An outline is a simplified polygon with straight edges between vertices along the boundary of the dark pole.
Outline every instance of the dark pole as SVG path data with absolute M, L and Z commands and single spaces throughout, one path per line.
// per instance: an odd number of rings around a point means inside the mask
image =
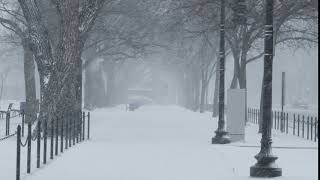
M 63 119 L 61 119 L 61 128 L 60 143 L 60 152 L 63 153 L 63 149 L 64 139 L 63 140 L 64 136 L 63 138 L 64 134 L 63 132 L 64 130 L 64 126 Z
M 47 120 L 44 120 L 44 142 L 43 157 L 43 164 L 46 164 L 47 160 Z
M 85 119 L 86 115 L 85 117 L 85 112 L 83 112 L 82 116 L 83 130 L 82 128 L 83 132 L 82 134 L 83 134 L 82 140 L 84 141 L 85 139 Z
M 87 128 L 87 139 L 90 139 L 90 112 L 88 112 L 88 113 L 87 117 L 88 115 L 87 120 L 88 121 Z
M 17 150 L 16 165 L 16 180 L 20 180 L 20 166 L 21 158 L 20 160 L 21 154 L 21 145 L 20 147 L 21 139 L 21 127 L 22 126 L 18 125 L 17 130 Z
M 32 123 L 28 122 L 28 129 L 27 144 L 28 142 L 27 147 L 27 173 L 29 174 L 31 171 L 31 143 L 32 139 L 31 132 L 31 124 Z
M 53 151 L 54 141 L 53 143 L 54 139 L 54 122 L 52 118 L 51 121 L 51 134 L 50 149 L 50 159 L 53 159 Z
M 25 114 L 23 109 L 22 114 L 22 125 L 21 123 L 22 127 L 22 131 L 21 132 L 23 138 L 24 136 L 24 130 L 25 118 Z
M 284 124 L 285 120 L 284 108 L 285 102 L 285 72 L 282 72 L 282 82 L 281 97 L 281 125 L 280 123 L 281 129 L 280 127 L 282 133 L 283 131 L 284 133 L 285 122 Z
M 38 121 L 37 126 L 37 168 L 40 168 L 40 150 L 41 146 L 40 148 L 41 142 L 41 121 Z
M 272 140 L 271 136 L 272 130 L 272 120 L 271 116 L 272 110 L 272 80 L 273 58 L 274 51 L 273 42 L 273 12 L 274 0 L 266 0 L 266 13 L 265 36 L 264 64 L 263 89 L 264 87 L 263 99 L 262 132 L 261 149 L 259 153 L 254 157 L 258 160 L 256 164 L 250 168 L 250 176 L 255 177 L 275 177 L 282 176 L 282 169 L 277 167 L 276 162 L 277 157 L 272 154 Z
M 219 92 L 219 113 L 218 128 L 215 132 L 216 134 L 214 138 L 212 138 L 212 144 L 225 144 L 230 143 L 230 138 L 226 135 L 229 133 L 225 130 L 224 109 L 224 104 L 225 96 L 224 92 L 225 88 L 225 0 L 221 0 L 221 12 L 220 16 L 221 20 L 220 25 L 220 60 L 219 64 L 220 68 L 220 72 L 219 77 L 220 75 Z

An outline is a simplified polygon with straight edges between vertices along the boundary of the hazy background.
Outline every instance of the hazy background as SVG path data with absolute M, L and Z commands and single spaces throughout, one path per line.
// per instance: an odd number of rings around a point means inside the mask
M 276 107 L 281 103 L 281 73 L 285 71 L 287 80 L 286 85 L 286 103 L 291 104 L 299 100 L 311 105 L 315 108 L 317 108 L 318 100 L 318 49 L 310 49 L 306 50 L 302 49 L 297 50 L 291 49 L 277 49 L 276 56 L 274 61 L 273 98 L 273 102 Z M 25 97 L 24 90 L 23 63 L 21 49 L 12 44 L 1 43 L 0 46 L 1 50 L 0 63 L 0 73 L 3 73 L 7 69 L 9 70 L 7 79 L 5 80 L 3 96 L 3 100 L 23 100 Z M 259 106 L 263 66 L 262 59 L 260 59 L 247 65 L 248 89 L 248 106 Z M 226 83 L 226 87 L 229 87 L 232 78 L 233 68 L 233 62 L 231 58 L 227 59 Z M 210 86 L 211 91 L 209 95 L 209 104 L 213 93 L 214 83 L 211 81 Z M 160 57 L 155 55 L 155 59 Z M 38 85 L 38 76 L 37 78 L 37 87 Z M 38 91 L 36 95 L 40 95 Z M 148 61 L 152 61 L 152 57 L 151 59 Z

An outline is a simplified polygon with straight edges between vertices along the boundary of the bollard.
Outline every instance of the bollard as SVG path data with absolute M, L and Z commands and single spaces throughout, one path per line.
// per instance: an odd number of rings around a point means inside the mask
M 37 168 L 40 168 L 40 149 L 41 137 L 41 133 L 40 135 L 41 131 L 41 123 L 39 120 L 37 126 L 38 126 L 37 133 Z
M 52 118 L 51 121 L 51 135 L 50 150 L 50 159 L 53 159 L 53 147 L 54 143 L 53 145 L 54 137 L 54 122 Z
M 90 112 L 88 112 L 88 134 L 87 135 L 89 140 L 90 138 Z
M 24 109 L 22 112 L 22 125 L 21 123 L 22 127 L 22 137 L 24 137 L 24 130 L 25 118 Z
M 27 141 L 28 141 L 27 147 L 28 145 L 27 150 L 27 173 L 30 174 L 31 170 L 31 143 L 32 139 L 31 132 L 31 124 L 29 121 L 28 126 L 28 135 L 27 139 L 28 137 Z
M 58 154 L 58 133 L 59 135 L 58 129 L 59 131 L 58 123 L 58 119 L 56 119 L 55 128 L 55 156 L 59 155 Z
M 45 120 L 44 123 L 44 142 L 43 157 L 43 164 L 46 164 L 47 160 L 47 120 Z
M 16 164 L 16 180 L 20 180 L 20 163 L 21 159 L 20 161 L 21 151 L 21 144 L 20 146 L 21 140 L 21 127 L 22 126 L 18 125 L 17 130 L 17 149 Z

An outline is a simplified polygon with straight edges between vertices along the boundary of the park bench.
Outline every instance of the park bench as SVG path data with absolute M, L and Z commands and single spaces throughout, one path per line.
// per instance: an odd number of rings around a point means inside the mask
M 142 105 L 138 103 L 129 103 L 128 105 L 127 103 L 126 110 L 133 111 L 137 109 Z

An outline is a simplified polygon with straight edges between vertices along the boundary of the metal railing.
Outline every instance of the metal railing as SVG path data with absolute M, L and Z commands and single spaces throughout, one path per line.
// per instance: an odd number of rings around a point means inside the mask
M 32 124 L 28 122 L 28 130 L 27 137 L 22 141 L 22 129 L 21 125 L 17 125 L 17 130 L 15 134 L 17 135 L 17 145 L 16 150 L 17 154 L 16 165 L 16 180 L 20 180 L 21 160 L 21 148 L 27 147 L 27 173 L 30 174 L 31 172 L 31 163 L 32 159 L 31 155 L 32 145 L 32 141 L 36 141 L 36 167 L 40 169 L 41 161 L 42 156 L 42 163 L 47 165 L 47 157 L 48 139 L 50 142 L 49 152 L 50 154 L 50 159 L 52 159 L 59 154 L 59 146 L 60 148 L 60 153 L 62 153 L 69 148 L 81 142 L 86 140 L 85 133 L 87 133 L 87 139 L 91 138 L 90 137 L 90 112 L 88 112 L 86 116 L 85 112 L 82 112 L 81 118 L 77 119 L 75 114 L 72 114 L 66 118 L 62 119 L 55 119 L 50 122 L 44 121 L 45 122 L 38 121 L 34 124 L 36 133 L 32 133 Z M 41 144 L 43 144 L 43 150 L 41 156 Z
M 309 114 L 293 113 L 284 112 L 278 111 L 272 111 L 272 128 L 286 134 L 290 134 L 304 138 L 308 140 L 314 141 L 317 142 L 318 140 L 318 117 Z M 259 124 L 259 118 L 261 114 L 260 110 L 258 109 L 252 108 L 248 108 L 247 115 L 249 123 L 250 122 L 255 124 Z

